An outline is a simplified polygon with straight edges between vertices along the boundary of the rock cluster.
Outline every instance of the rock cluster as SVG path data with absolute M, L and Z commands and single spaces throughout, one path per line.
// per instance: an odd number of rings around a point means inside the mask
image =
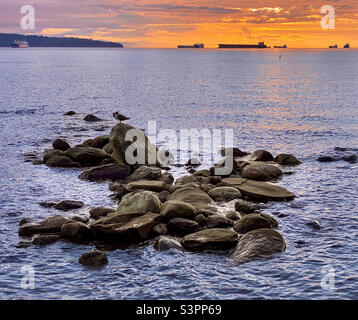
M 214 175 L 216 167 L 198 170 L 192 168 L 200 163 L 198 159 L 192 159 L 186 163 L 193 173 L 179 178 L 175 182 L 172 175 L 164 169 L 160 161 L 156 156 L 156 149 L 144 134 L 143 147 L 146 151 L 146 160 L 152 159 L 152 164 L 140 165 L 126 162 L 125 152 L 129 145 L 124 136 L 131 130 L 138 130 L 129 125 L 120 123 L 111 129 L 111 134 L 84 141 L 81 145 L 71 146 L 64 140 L 56 139 L 53 144 L 53 149 L 44 151 L 43 162 L 47 166 L 73 167 L 82 168 L 80 179 L 99 182 L 107 181 L 115 199 L 119 202 L 117 208 L 96 207 L 90 210 L 87 218 L 79 217 L 68 218 L 56 215 L 37 223 L 25 220 L 20 224 L 19 235 L 31 239 L 32 245 L 44 245 L 62 239 L 76 243 L 100 244 L 107 243 L 125 245 L 151 240 L 157 250 L 175 249 L 195 251 L 210 250 L 233 250 L 230 257 L 238 263 L 242 263 L 274 254 L 285 250 L 285 240 L 275 229 L 279 223 L 270 215 L 262 213 L 258 202 L 277 201 L 288 201 L 294 199 L 294 194 L 270 181 L 276 181 L 282 177 L 280 166 L 297 165 L 302 163 L 292 155 L 281 154 L 274 158 L 268 151 L 258 150 L 250 154 L 236 148 L 219 151 L 224 155 L 229 151 L 232 156 L 233 168 L 231 174 L 223 176 Z M 93 251 L 82 256 L 79 261 L 83 265 L 100 266 L 109 262 L 103 252 Z M 55 203 L 42 203 L 43 206 L 66 211 L 82 207 L 84 203 L 65 200 Z M 233 202 L 235 208 L 224 214 L 218 211 L 218 205 Z M 94 117 L 87 117 L 87 121 L 94 121 Z M 227 157 L 216 166 L 222 166 Z

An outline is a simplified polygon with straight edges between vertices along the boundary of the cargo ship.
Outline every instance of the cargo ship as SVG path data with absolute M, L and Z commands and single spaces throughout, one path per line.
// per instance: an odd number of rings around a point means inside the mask
M 274 48 L 287 48 L 287 45 L 285 44 L 282 46 L 274 46 Z
M 178 48 L 204 48 L 204 44 L 202 43 L 196 43 L 198 44 L 190 45 L 178 45 Z
M 260 42 L 256 45 L 246 44 L 219 44 L 219 48 L 225 48 L 223 49 L 232 48 L 268 48 L 267 45 L 266 46 L 264 42 Z
M 350 44 L 348 43 L 344 45 L 344 48 L 350 48 Z
M 338 45 L 332 45 L 334 46 L 329 46 L 329 48 L 338 48 Z
M 24 41 L 19 40 L 16 40 L 11 43 L 11 48 L 27 48 L 29 47 L 29 43 L 27 41 L 23 40 Z

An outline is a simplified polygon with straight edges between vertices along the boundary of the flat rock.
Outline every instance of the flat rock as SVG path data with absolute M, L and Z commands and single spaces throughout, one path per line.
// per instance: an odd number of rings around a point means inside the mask
M 90 215 L 93 219 L 99 219 L 99 218 L 107 216 L 108 214 L 116 211 L 115 209 L 103 207 L 94 207 L 89 211 Z
M 141 166 L 135 170 L 131 175 L 126 178 L 125 182 L 129 183 L 130 182 L 140 181 L 145 180 L 158 180 L 162 178 L 162 173 L 161 169 L 157 167 Z
M 210 205 L 215 205 L 215 203 L 213 199 L 206 193 L 202 190 L 197 188 L 185 187 L 176 190 L 170 195 L 168 196 L 168 200 L 176 200 L 186 202 L 192 204 L 197 210 L 204 209 L 210 209 Z
M 165 184 L 163 181 L 143 180 L 141 181 L 131 182 L 127 184 L 127 189 L 130 190 L 145 190 L 157 192 L 161 192 L 162 191 Z
M 166 236 L 161 236 L 155 241 L 154 245 L 153 245 L 156 250 L 162 251 L 166 250 L 173 249 L 183 250 L 183 248 L 179 241 L 172 237 Z
M 54 233 L 59 233 L 61 230 L 62 225 L 68 220 L 65 217 L 57 215 L 57 216 L 50 217 L 37 224 L 34 224 L 24 225 L 20 227 L 18 232 L 19 236 L 23 236 L 27 237 L 31 236 L 35 234 Z
M 180 218 L 193 219 L 196 214 L 196 209 L 192 204 L 181 201 L 175 200 L 173 201 L 168 201 L 163 204 L 161 208 L 160 214 L 162 215 L 164 220 L 169 220 L 175 218 Z
M 181 242 L 182 246 L 187 249 L 192 250 L 212 250 L 229 249 L 235 246 L 237 243 L 238 236 L 237 233 L 228 229 L 214 228 L 200 231 L 185 236 Z
M 281 177 L 282 177 L 283 173 L 282 172 L 278 167 L 271 165 L 261 164 L 257 164 L 259 165 L 248 165 L 243 168 L 242 173 L 242 177 L 245 178 L 253 180 L 264 181 L 268 181 L 275 180 Z
M 75 147 L 71 148 L 66 151 L 66 156 L 73 160 L 75 162 L 77 162 L 81 164 L 81 166 L 87 167 L 88 166 L 92 166 L 99 165 L 102 160 L 106 157 L 107 157 L 107 153 L 102 149 L 94 148 L 86 146 L 84 147 Z
M 236 188 L 223 186 L 225 187 L 216 187 L 209 191 L 208 195 L 216 201 L 219 202 L 228 202 L 233 200 L 242 198 L 241 192 Z
M 257 259 L 264 258 L 276 253 L 284 252 L 286 248 L 286 244 L 283 238 L 277 231 L 270 229 L 257 229 L 247 233 L 241 237 L 235 249 L 231 255 L 231 257 L 236 263 L 241 264 L 249 262 Z
M 54 207 L 55 209 L 63 211 L 68 211 L 70 210 L 82 208 L 84 205 L 84 203 L 80 201 L 66 200 L 65 200 L 58 202 Z
M 207 218 L 207 227 L 210 228 L 229 228 L 233 226 L 234 224 L 235 223 L 231 220 L 222 215 L 212 215 Z
M 108 264 L 108 259 L 106 253 L 96 250 L 95 251 L 84 253 L 79 259 L 79 263 L 86 266 L 97 267 L 102 266 Z
M 118 181 L 123 179 L 129 176 L 130 172 L 130 168 L 127 166 L 123 166 L 115 164 L 108 164 L 89 169 L 83 172 L 79 175 L 79 179 L 90 181 L 94 181 L 98 182 L 105 181 Z
M 158 197 L 153 193 L 149 191 L 138 191 L 140 192 L 135 192 L 125 195 L 122 199 L 118 207 L 117 211 L 121 213 L 126 213 L 142 211 L 143 212 L 147 212 L 160 213 L 161 203 Z

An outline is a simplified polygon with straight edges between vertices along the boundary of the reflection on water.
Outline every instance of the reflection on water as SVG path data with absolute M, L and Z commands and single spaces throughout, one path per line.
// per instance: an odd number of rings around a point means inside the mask
M 31 49 L 23 51 L 0 49 L 0 113 L 4 121 L 0 121 L 2 162 L 0 192 L 0 264 L 0 298 L 60 298 L 159 299 L 167 298 L 176 299 L 313 298 L 357 298 L 357 211 L 358 165 L 343 162 L 319 163 L 314 160 L 320 154 L 332 151 L 335 146 L 358 148 L 358 110 L 356 106 L 358 87 L 358 51 L 286 50 L 280 61 L 276 51 L 233 51 L 205 50 L 197 51 L 155 50 L 65 49 Z M 76 263 L 80 255 L 91 247 L 63 242 L 40 248 L 16 249 L 18 223 L 23 217 L 43 218 L 56 213 L 53 209 L 43 209 L 38 202 L 73 198 L 85 202 L 87 206 L 75 214 L 86 214 L 91 206 L 114 206 L 106 184 L 87 183 L 77 179 L 79 170 L 53 169 L 24 162 L 23 153 L 44 150 L 57 137 L 66 138 L 73 146 L 93 136 L 104 134 L 114 124 L 111 115 L 116 110 L 131 117 L 131 124 L 146 129 L 148 120 L 157 120 L 157 130 L 191 128 L 234 129 L 237 145 L 243 150 L 267 149 L 274 153 L 285 152 L 293 153 L 305 162 L 279 183 L 298 195 L 293 202 L 268 204 L 265 213 L 281 213 L 279 230 L 287 241 L 287 251 L 268 261 L 259 261 L 237 267 L 224 255 L 170 252 L 158 252 L 148 246 L 109 251 L 109 264 L 101 270 L 89 270 Z M 332 264 L 336 271 L 336 291 L 327 291 L 320 287 L 322 265 Z M 33 265 L 36 271 L 36 290 L 22 290 L 20 286 L 22 265 Z M 107 121 L 99 124 L 83 123 L 82 118 L 87 113 L 94 113 Z M 323 228 L 315 231 L 305 224 L 312 219 L 318 219 Z M 61 115 L 68 110 L 74 110 L 80 114 L 70 118 Z M 174 175 L 185 174 L 185 168 L 175 168 Z

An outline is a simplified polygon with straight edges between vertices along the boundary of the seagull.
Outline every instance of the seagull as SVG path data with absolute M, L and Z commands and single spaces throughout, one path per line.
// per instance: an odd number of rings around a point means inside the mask
M 114 112 L 113 115 L 113 117 L 121 123 L 121 121 L 129 120 L 130 118 L 127 117 L 117 112 Z

